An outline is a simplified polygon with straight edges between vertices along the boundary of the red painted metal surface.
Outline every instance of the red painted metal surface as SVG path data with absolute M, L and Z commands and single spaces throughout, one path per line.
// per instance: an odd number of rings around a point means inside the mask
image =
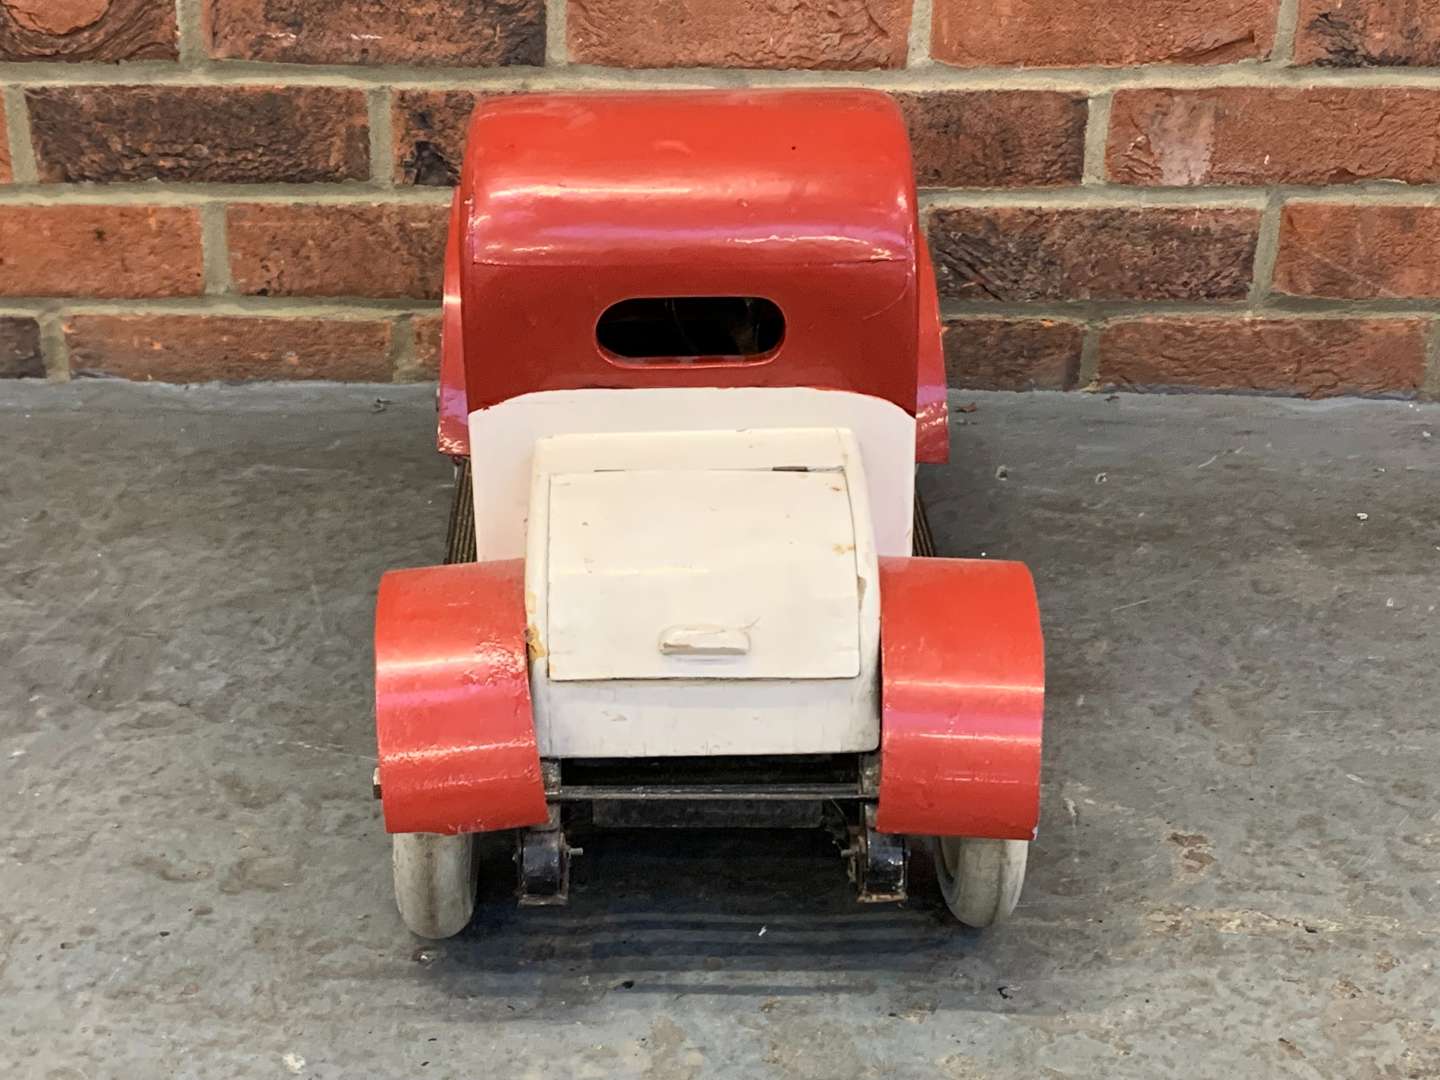
M 803 386 L 854 391 L 891 400 L 911 413 L 916 409 L 919 301 L 915 196 L 906 129 L 895 103 L 883 92 L 836 90 L 510 95 L 483 100 L 472 119 L 460 187 L 465 377 L 471 411 L 537 390 L 674 386 Z M 786 315 L 785 340 L 759 363 L 706 357 L 702 362 L 619 363 L 597 345 L 595 324 L 607 307 L 630 297 L 764 296 Z
M 441 355 L 437 405 L 438 417 L 437 446 L 441 453 L 451 456 L 469 456 L 468 413 L 465 384 L 465 364 L 461 307 L 461 220 L 459 190 L 452 199 L 444 268 Z
M 390 572 L 381 579 L 376 614 L 376 716 L 383 811 L 387 832 L 477 832 L 539 824 L 548 819 L 532 715 L 526 651 L 523 560 L 448 565 Z
M 438 445 L 448 455 L 468 453 L 468 412 L 533 390 L 662 386 L 808 386 L 856 391 L 890 399 L 917 416 L 917 461 L 948 461 L 948 416 L 938 303 L 928 251 L 917 223 L 908 141 L 899 112 L 886 94 L 857 90 L 508 95 L 483 101 L 472 118 L 462 179 L 453 204 L 446 264 Z M 780 304 L 788 329 L 781 346 L 762 362 L 617 363 L 595 341 L 594 324 L 608 305 L 635 296 L 762 295 Z
M 881 774 L 876 823 L 881 832 L 1031 840 L 1038 821 L 1044 686 L 1043 640 L 1033 580 L 1024 564 L 984 560 L 884 558 L 880 559 L 882 700 Z
M 917 463 L 945 463 L 949 461 L 949 411 L 947 395 L 947 377 L 937 289 L 925 235 L 917 235 L 920 289 L 918 342 L 919 352 L 916 421 Z

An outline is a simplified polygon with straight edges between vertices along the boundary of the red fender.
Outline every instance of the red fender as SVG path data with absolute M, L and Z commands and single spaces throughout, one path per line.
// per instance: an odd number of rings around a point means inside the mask
M 381 580 L 376 613 L 376 720 L 383 813 L 387 832 L 470 833 L 542 824 L 548 816 L 534 728 L 527 667 L 523 560 L 447 565 L 389 572 Z
M 1038 824 L 1044 684 L 1043 640 L 1033 579 L 1025 565 L 1014 562 L 896 557 L 880 559 L 882 702 L 881 767 L 876 826 L 880 832 L 1031 840 Z

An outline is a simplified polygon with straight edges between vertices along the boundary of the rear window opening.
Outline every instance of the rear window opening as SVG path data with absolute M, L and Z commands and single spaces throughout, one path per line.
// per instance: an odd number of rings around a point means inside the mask
M 604 350 L 623 361 L 663 364 L 762 362 L 782 343 L 785 327 L 783 313 L 773 301 L 758 297 L 705 296 L 632 298 L 614 304 L 601 315 L 596 327 L 597 342 Z

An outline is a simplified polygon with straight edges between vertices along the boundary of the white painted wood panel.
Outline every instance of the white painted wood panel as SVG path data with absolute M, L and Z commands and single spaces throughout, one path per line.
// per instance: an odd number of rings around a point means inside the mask
M 549 484 L 547 658 L 550 680 L 722 678 L 851 678 L 860 672 L 856 547 L 847 480 L 842 470 L 796 471 L 801 465 L 742 469 L 631 469 L 551 475 Z
M 526 604 L 535 654 L 529 667 L 539 753 L 548 758 L 831 753 L 873 751 L 879 744 L 879 611 L 877 554 L 909 554 L 914 480 L 914 419 L 890 402 L 839 391 L 764 388 L 552 391 L 528 395 L 470 415 L 479 558 L 526 558 Z M 860 671 L 854 678 L 718 678 L 550 680 L 544 658 L 548 644 L 549 479 L 556 474 L 607 469 L 666 470 L 784 468 L 840 468 L 849 494 L 858 603 Z
M 867 500 L 873 514 L 875 544 L 881 555 L 910 555 L 915 465 L 915 419 L 890 401 L 849 392 L 806 388 L 658 388 L 543 391 L 521 396 L 470 414 L 470 427 L 478 559 L 520 558 L 525 552 L 533 458 L 537 441 L 547 436 L 590 433 L 713 432 L 757 432 L 770 429 L 847 429 L 855 434 L 868 479 Z

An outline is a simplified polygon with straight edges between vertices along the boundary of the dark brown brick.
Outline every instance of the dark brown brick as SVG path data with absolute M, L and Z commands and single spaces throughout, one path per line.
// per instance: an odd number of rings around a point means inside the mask
M 948 320 L 944 327 L 944 345 L 949 386 L 960 388 L 992 390 L 1069 390 L 1076 385 L 1084 333 L 1080 324 L 1036 319 L 959 319 Z
M 128 316 L 81 315 L 70 318 L 64 327 L 73 373 L 170 382 L 280 380 L 390 381 L 391 323 L 384 321 L 340 320 L 157 314 Z
M 1440 298 L 1440 206 L 1366 205 L 1302 203 L 1286 205 L 1282 214 L 1274 289 L 1291 295 L 1348 299 L 1393 298 Z
M 686 0 L 658 5 L 652 0 L 570 0 L 567 17 L 569 59 L 577 63 L 633 68 L 697 67 L 823 69 L 855 70 L 905 66 L 911 10 L 911 0 L 789 0 L 781 5 L 769 0 Z
M 33 319 L 21 317 L 0 317 L 0 378 L 41 378 L 45 376 L 45 371 L 38 323 Z
M 1083 165 L 1087 105 L 1083 97 L 1063 93 L 1018 91 L 944 92 L 894 94 L 905 116 L 910 134 L 917 184 L 923 187 L 977 187 L 1052 186 L 1079 182 Z
M 457 182 L 462 162 L 468 123 L 475 106 L 483 95 L 471 91 L 401 90 L 395 94 L 392 118 L 396 175 L 399 183 L 441 186 L 452 186 Z
M 966 67 L 1005 66 L 1123 66 L 1157 63 L 1215 64 L 1266 57 L 1273 44 L 1279 0 L 1025 0 L 933 0 L 932 56 L 946 63 Z
M 97 86 L 51 87 L 28 90 L 33 141 L 41 180 L 62 182 L 162 180 L 184 182 L 315 182 L 366 179 L 369 174 L 367 109 L 363 91 L 325 87 Z
M 1191 317 L 1187 318 L 1153 318 L 1113 323 L 1102 330 L 1099 374 L 1103 384 L 1136 389 L 1194 388 L 1277 392 L 1314 397 L 1345 395 L 1413 395 L 1423 379 L 1426 319 L 1240 319 Z
M 0 183 L 8 183 L 12 181 L 13 175 L 7 128 L 6 115 L 2 104 L 0 104 Z
M 1245 297 L 1250 285 L 1260 214 L 1252 210 L 1169 208 L 1067 208 L 998 207 L 939 209 L 932 212 L 929 234 L 941 297 L 954 300 L 1035 301 L 1096 300 L 1237 300 Z
M 1197 90 L 1144 89 L 1118 91 L 1113 102 L 1107 156 L 1108 175 L 1122 183 L 1153 185 L 1237 184 L 1241 185 L 1346 183 L 1382 179 L 1419 183 L 1440 180 L 1440 92 L 1420 89 L 1369 87 L 1280 88 L 1232 87 Z
M 289 63 L 484 66 L 545 63 L 545 0 L 258 0 L 207 0 L 206 24 L 212 57 Z
M 173 59 L 178 56 L 175 0 L 0 0 L 0 61 L 111 61 Z
M 201 294 L 203 285 L 200 225 L 195 209 L 133 206 L 42 206 L 0 205 L 0 296 L 168 297 Z
M 1440 6 L 1433 0 L 1300 0 L 1295 52 L 1295 63 L 1345 67 L 1440 65 Z
M 264 295 L 440 298 L 449 207 L 444 205 L 359 204 L 289 204 L 261 203 L 231 206 L 227 217 L 231 276 L 236 292 Z

